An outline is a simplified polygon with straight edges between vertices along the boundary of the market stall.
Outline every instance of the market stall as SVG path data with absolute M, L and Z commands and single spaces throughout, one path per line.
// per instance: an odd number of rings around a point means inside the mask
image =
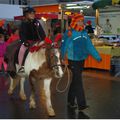
M 102 58 L 102 61 L 101 62 L 97 62 L 94 58 L 91 57 L 93 56 L 90 56 L 86 59 L 85 64 L 85 68 L 95 68 L 99 69 L 110 70 L 111 68 L 111 58 L 113 55 L 111 54 L 115 54 L 114 55 L 118 53 L 114 52 L 115 51 L 117 50 L 112 48 L 113 47 L 105 46 L 96 46 L 96 48 L 100 54 Z M 47 13 L 47 14 L 51 12 L 53 13 L 54 11 L 54 15 L 55 14 L 60 12 L 59 6 L 60 7 L 59 5 L 55 5 L 49 6 L 50 5 L 46 6 L 36 6 L 35 9 L 39 15 L 43 13 Z M 70 11 L 71 11 L 69 8 L 69 10 L 65 8 L 65 6 L 68 7 L 67 5 L 63 4 L 64 7 L 63 8 L 64 14 L 67 10 Z M 74 3 L 74 7 L 76 7 L 77 4 Z M 67 58 L 66 61 L 67 63 Z M 84 8 L 83 6 L 82 8 Z
M 111 65 L 116 64 L 114 65 L 119 66 L 120 61 L 120 28 L 119 20 L 118 20 L 120 16 L 120 8 L 115 6 L 113 6 L 111 5 L 111 1 L 105 1 L 99 0 L 99 1 L 94 3 L 93 6 L 93 7 L 98 10 L 96 11 L 100 13 L 95 17 L 99 20 L 97 20 L 97 24 L 103 29 L 103 33 L 99 36 L 98 36 L 92 40 L 92 41 L 95 46 L 97 50 L 100 54 L 102 58 L 102 62 L 98 63 L 97 61 L 95 61 L 90 55 L 86 61 L 85 66 L 86 67 L 93 68 L 97 68 L 107 70 L 112 70 Z M 118 63 L 112 62 L 113 61 L 117 61 L 115 60 L 119 61 Z M 112 6 L 107 6 L 105 9 L 106 4 Z M 104 4 L 101 3 L 104 2 Z
M 120 54 L 119 52 L 120 48 L 117 46 L 114 45 L 117 43 L 113 44 L 106 44 L 107 40 L 106 42 L 103 40 L 103 44 L 102 45 L 98 43 L 101 43 L 101 39 L 98 38 L 96 39 L 97 45 L 95 45 L 96 48 L 100 54 L 102 58 L 102 61 L 101 62 L 97 62 L 95 59 L 90 56 L 89 56 L 85 62 L 85 67 L 88 68 L 95 68 L 99 69 L 110 70 L 111 68 L 111 60 L 112 58 L 118 56 L 119 58 Z M 39 18 L 44 17 L 48 19 L 58 19 L 60 17 L 60 19 L 63 18 L 58 15 L 61 15 L 61 7 L 62 9 L 61 5 L 57 4 L 55 5 L 50 5 L 38 6 L 34 6 L 34 8 L 36 11 L 36 17 Z M 101 23 L 102 18 L 100 19 L 101 16 L 97 17 L 99 18 L 98 22 Z M 116 31 L 117 32 L 119 32 L 119 28 L 118 27 Z M 102 17 L 103 15 L 104 17 L 104 12 L 102 12 Z M 74 2 L 74 6 L 78 5 L 79 4 L 75 4 Z M 65 11 L 66 11 L 65 9 L 64 13 L 65 15 Z M 118 19 L 118 15 L 116 18 Z M 64 4 L 63 6 L 65 7 Z M 101 14 L 97 14 L 100 15 L 101 15 Z M 110 16 L 109 14 L 108 17 Z M 117 26 L 119 27 L 119 25 Z M 91 3 L 90 4 L 91 6 Z M 70 9 L 69 10 L 70 12 Z M 79 10 L 80 12 L 80 9 Z M 67 60 L 66 61 L 67 63 Z

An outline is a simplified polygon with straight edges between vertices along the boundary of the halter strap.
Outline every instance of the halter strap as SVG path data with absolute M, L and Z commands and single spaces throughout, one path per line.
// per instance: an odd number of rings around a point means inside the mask
M 36 52 L 41 48 L 45 48 L 45 43 L 40 44 L 42 45 L 32 46 L 29 50 L 31 53 Z
M 60 64 L 54 64 L 56 65 L 52 65 L 51 68 L 53 68 L 57 66 L 63 66 Z

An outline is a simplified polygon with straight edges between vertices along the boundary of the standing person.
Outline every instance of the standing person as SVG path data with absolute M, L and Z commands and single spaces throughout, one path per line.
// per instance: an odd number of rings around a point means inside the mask
M 112 26 L 109 19 L 106 19 L 106 22 L 104 26 L 104 32 L 107 33 L 111 33 L 112 27 Z
M 19 31 L 19 27 L 18 29 L 17 27 L 13 29 L 12 32 L 11 36 L 9 38 L 6 42 L 7 43 L 7 47 L 5 56 L 8 62 L 7 66 L 8 65 L 7 69 L 8 71 L 8 73 L 13 72 L 15 72 L 15 67 L 14 62 L 15 54 L 18 48 L 20 48 L 21 44 L 20 42 Z
M 34 9 L 30 7 L 26 7 L 23 11 L 24 18 L 25 18 L 22 22 L 20 28 L 20 35 L 21 43 L 22 43 L 18 57 L 19 61 L 19 65 L 22 66 L 23 64 L 23 60 L 24 54 L 28 47 L 34 43 L 34 42 L 39 41 L 43 41 L 45 39 L 45 35 L 46 36 L 44 31 L 40 23 L 35 17 L 35 11 Z
M 93 27 L 92 29 L 92 24 L 90 20 L 88 20 L 86 24 L 86 25 L 85 29 L 90 37 L 91 38 L 93 38 L 94 32 Z
M 84 92 L 82 80 L 82 73 L 84 65 L 84 62 L 87 57 L 91 54 L 97 61 L 101 61 L 101 58 L 93 45 L 86 31 L 85 29 L 84 31 L 84 16 L 80 14 L 74 14 L 74 15 L 72 18 L 72 19 L 69 30 L 66 30 L 66 31 L 63 36 L 61 50 L 62 59 L 64 60 L 66 57 L 67 54 L 68 62 L 69 66 L 72 73 L 72 81 L 70 85 L 70 87 L 68 93 L 67 99 L 68 105 L 71 108 L 75 108 L 76 106 L 75 99 L 76 99 L 79 111 L 83 110 L 88 107 L 87 106 L 85 97 Z
M 12 33 L 8 40 L 7 39 L 7 44 L 11 44 L 13 42 L 17 40 L 20 40 L 19 33 L 19 29 L 18 28 L 14 28 L 12 31 Z
M 5 25 L 5 20 L 0 20 L 0 34 L 5 34 L 4 23 Z
M 6 49 L 7 45 L 4 40 L 5 40 L 5 36 L 2 34 L 0 34 L 0 71 L 2 71 L 2 64 L 6 72 L 7 70 L 7 64 L 4 60 L 4 56 L 6 52 Z
M 92 26 L 92 24 L 90 20 L 88 20 L 86 24 L 86 27 L 85 28 L 88 34 L 94 33 Z
M 59 21 L 55 24 L 55 28 L 53 32 L 54 38 L 54 42 L 56 45 L 56 46 L 60 47 L 61 45 L 62 36 L 61 31 L 61 25 Z

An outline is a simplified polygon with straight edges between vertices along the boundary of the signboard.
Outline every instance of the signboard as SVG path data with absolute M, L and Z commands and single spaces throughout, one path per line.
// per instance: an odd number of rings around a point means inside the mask
M 120 12 L 118 11 L 116 12 L 106 12 L 100 13 L 99 19 L 99 23 L 102 28 L 103 28 L 104 34 L 115 34 L 120 35 L 120 21 L 119 23 L 120 17 Z
M 115 4 L 120 4 L 120 0 L 112 0 L 112 4 L 114 5 Z

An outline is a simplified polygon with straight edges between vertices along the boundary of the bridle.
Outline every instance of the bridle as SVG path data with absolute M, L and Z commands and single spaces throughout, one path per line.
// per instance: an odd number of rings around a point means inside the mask
M 52 57 L 56 57 L 57 57 L 57 59 L 60 59 L 58 58 L 55 53 L 55 49 L 59 49 L 57 45 L 56 47 L 54 43 L 53 44 L 52 42 L 51 47 L 50 49 L 54 51 L 53 52 Z M 52 70 L 53 69 L 56 67 L 57 67 L 61 66 L 62 68 L 62 64 L 57 64 L 57 61 L 56 63 L 57 60 L 56 61 L 54 60 L 54 61 L 55 64 L 51 65 Z M 53 58 L 53 59 L 56 59 L 54 58 Z
M 53 65 L 51 65 L 52 70 L 53 69 L 59 67 L 59 66 L 62 67 L 62 64 L 61 63 L 57 63 L 57 60 L 55 60 L 57 58 L 54 57 L 57 57 L 58 60 L 59 58 L 55 55 L 55 52 L 53 55 L 54 58 L 51 59 L 54 59 L 53 61 Z M 54 48 L 53 47 L 53 49 L 54 49 Z M 51 64 L 52 64 L 52 63 L 51 62 Z

